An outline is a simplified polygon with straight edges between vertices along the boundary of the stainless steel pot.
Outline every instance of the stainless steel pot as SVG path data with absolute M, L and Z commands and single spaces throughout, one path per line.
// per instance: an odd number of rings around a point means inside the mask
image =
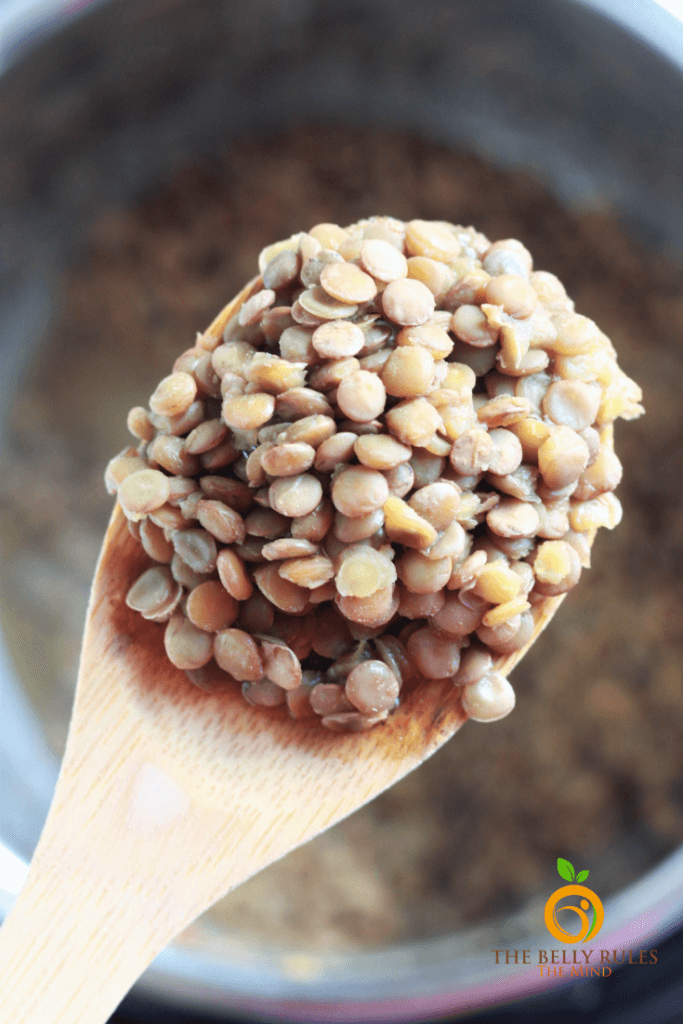
M 55 283 L 77 249 L 91 213 L 105 202 L 124 201 L 159 179 L 164 169 L 185 155 L 211 152 L 237 134 L 308 119 L 341 120 L 402 127 L 474 151 L 501 165 L 527 167 L 570 207 L 610 204 L 645 241 L 665 252 L 683 251 L 683 28 L 656 3 L 554 0 L 510 4 L 502 0 L 352 0 L 344 5 L 327 0 L 107 0 L 91 3 L 11 3 L 0 14 L 2 78 L 0 200 L 2 221 L 0 418 L 26 358 L 41 341 Z M 185 946 L 166 949 L 140 982 L 139 990 L 197 1008 L 265 1014 L 281 1020 L 411 1020 L 503 1002 L 534 989 L 527 972 L 495 971 L 472 933 L 366 954 L 309 957 L 305 968 L 288 954 L 236 945 L 227 959 Z M 48 807 L 57 769 L 5 651 L 0 645 L 0 913 L 9 907 L 22 879 Z M 683 850 L 606 905 L 605 947 L 651 944 L 683 921 Z M 524 946 L 548 945 L 528 927 Z M 499 936 L 499 946 L 520 945 L 510 930 Z

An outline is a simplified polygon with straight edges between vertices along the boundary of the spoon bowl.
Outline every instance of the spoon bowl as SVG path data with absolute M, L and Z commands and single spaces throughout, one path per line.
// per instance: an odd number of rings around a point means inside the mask
M 219 898 L 263 868 L 347 816 L 414 769 L 457 732 L 467 719 L 458 689 L 450 680 L 424 681 L 402 696 L 401 704 L 382 725 L 366 732 L 341 734 L 289 718 L 283 709 L 250 708 L 232 684 L 210 693 L 197 689 L 165 657 L 162 630 L 127 607 L 124 596 L 149 560 L 130 533 L 118 504 L 107 529 L 90 596 L 76 694 L 65 754 L 53 802 L 24 887 L 0 934 L 0 982 L 6 1019 L 19 1024 L 102 1024 L 159 951 Z M 563 601 L 563 596 L 546 599 L 534 607 L 535 631 L 526 647 L 496 661 L 495 668 L 506 676 L 527 651 Z M 206 332 L 218 338 L 230 318 L 262 283 L 256 278 L 216 318 Z

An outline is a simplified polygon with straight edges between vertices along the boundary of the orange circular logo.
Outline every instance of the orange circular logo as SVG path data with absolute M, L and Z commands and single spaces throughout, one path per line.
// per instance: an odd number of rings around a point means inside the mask
M 569 944 L 576 944 L 595 936 L 599 932 L 604 920 L 604 910 L 601 900 L 591 889 L 579 884 L 572 884 L 557 889 L 550 897 L 545 905 L 544 914 L 545 924 L 552 935 L 561 942 Z M 581 923 L 581 927 L 577 935 L 563 929 L 557 918 L 558 911 L 569 911 L 578 916 Z M 569 905 L 562 907 L 556 905 L 567 896 L 581 896 L 580 907 Z M 591 924 L 587 912 L 592 907 L 593 912 L 593 919 Z

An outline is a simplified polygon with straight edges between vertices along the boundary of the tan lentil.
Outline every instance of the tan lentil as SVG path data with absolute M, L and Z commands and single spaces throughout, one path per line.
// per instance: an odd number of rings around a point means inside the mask
M 386 420 L 390 430 L 398 440 L 407 445 L 412 445 L 423 447 L 429 443 L 438 429 L 442 426 L 442 421 L 436 409 L 424 398 L 418 398 L 411 400 L 406 400 L 395 406 L 386 413 Z
M 337 403 L 343 415 L 356 422 L 365 422 L 373 420 L 380 415 L 384 410 L 386 399 L 386 392 L 382 380 L 375 374 L 366 370 L 359 369 L 344 377 L 340 383 L 337 392 Z
M 164 474 L 157 470 L 151 469 L 142 469 L 131 473 L 124 478 L 118 488 L 118 500 L 126 515 L 135 520 L 140 519 L 149 513 L 161 508 L 169 498 L 169 480 Z
M 400 681 L 383 661 L 369 660 L 360 664 L 349 673 L 345 683 L 345 694 L 348 700 L 365 715 L 372 715 L 391 710 L 397 702 L 400 690 Z
M 291 518 L 304 516 L 310 514 L 318 505 L 323 495 L 321 483 L 317 478 L 309 474 L 304 473 L 292 476 L 279 478 L 270 486 L 268 494 L 271 507 L 282 514 Z
M 334 567 L 330 559 L 323 555 L 312 555 L 308 557 L 290 559 L 281 563 L 279 567 L 280 576 L 299 586 L 310 589 L 320 586 L 334 578 L 335 572 Z
M 402 346 L 392 352 L 383 368 L 381 376 L 387 393 L 395 397 L 410 397 L 424 395 L 429 391 L 434 373 L 434 360 L 431 354 L 425 348 L 414 346 Z
M 391 243 L 381 239 L 367 239 L 362 243 L 359 256 L 361 265 L 367 273 L 380 282 L 387 283 L 406 278 L 408 273 L 407 260 L 400 251 Z
M 415 474 L 411 465 L 407 463 L 403 463 L 384 473 L 390 492 L 398 497 L 403 497 L 409 493 L 415 481 Z
M 382 293 L 382 307 L 386 316 L 395 323 L 404 326 L 416 326 L 425 323 L 433 313 L 435 306 L 435 299 L 430 290 L 420 281 L 413 279 L 403 278 L 398 280 L 392 280 Z
M 476 682 L 464 686 L 462 698 L 463 708 L 473 721 L 482 722 L 496 721 L 510 713 L 513 709 L 515 704 L 515 695 L 512 687 L 507 679 L 497 672 L 490 672 Z
M 487 348 L 496 344 L 499 334 L 498 328 L 491 325 L 486 316 L 478 306 L 463 304 L 453 313 L 451 321 L 451 329 L 457 338 L 468 345 L 478 348 Z
M 194 401 L 197 393 L 197 384 L 195 378 L 190 374 L 180 371 L 163 378 L 150 399 L 150 408 L 152 412 L 162 416 L 176 416 L 184 414 L 190 407 Z
M 449 336 L 446 330 L 441 326 L 431 322 L 420 325 L 404 327 L 396 336 L 396 345 L 400 347 L 411 346 L 423 348 L 431 354 L 434 360 L 447 358 L 453 350 L 454 346 L 453 340 Z
M 359 545 L 347 548 L 343 551 L 335 578 L 335 582 L 338 593 L 343 597 L 368 598 L 380 591 L 390 588 L 396 579 L 396 569 L 393 563 L 385 554 L 370 547 Z
M 424 256 L 448 263 L 459 256 L 462 248 L 456 233 L 452 225 L 440 222 L 419 220 L 412 220 L 406 226 L 406 246 L 411 256 Z
M 335 508 L 344 515 L 350 518 L 358 518 L 383 507 L 389 495 L 386 478 L 379 472 L 363 466 L 345 468 L 336 478 L 332 486 L 331 495 Z

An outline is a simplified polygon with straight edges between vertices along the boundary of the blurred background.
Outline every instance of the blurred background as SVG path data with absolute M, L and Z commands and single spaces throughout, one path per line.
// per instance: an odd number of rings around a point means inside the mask
M 109 0 L 51 3 L 9 3 L 0 14 L 2 269 L 0 279 L 0 611 L 3 718 L 0 729 L 0 884 L 8 907 L 43 823 L 66 734 L 89 583 L 112 501 L 101 483 L 105 463 L 126 443 L 125 412 L 146 399 L 177 355 L 256 271 L 256 255 L 265 244 L 324 220 L 347 224 L 373 213 L 470 223 L 493 239 L 519 237 L 534 255 L 536 267 L 559 275 L 577 306 L 612 338 L 625 371 L 643 386 L 647 417 L 617 428 L 616 448 L 625 466 L 622 525 L 598 537 L 592 569 L 512 677 L 519 698 L 514 715 L 489 727 L 472 722 L 423 767 L 351 818 L 242 886 L 191 927 L 152 967 L 115 1020 L 421 1020 L 487 1010 L 484 1019 L 595 1020 L 677 1019 L 683 910 L 683 663 L 680 506 L 683 348 L 683 211 L 682 164 L 683 40 L 680 23 L 654 2 L 613 5 L 551 0 L 510 5 L 497 0 L 354 0 L 343 7 L 324 0 Z M 586 869 L 607 910 L 601 942 L 606 948 L 663 948 L 659 966 L 559 989 L 528 971 L 494 966 L 491 948 L 549 948 L 541 910 L 557 883 L 557 857 Z

